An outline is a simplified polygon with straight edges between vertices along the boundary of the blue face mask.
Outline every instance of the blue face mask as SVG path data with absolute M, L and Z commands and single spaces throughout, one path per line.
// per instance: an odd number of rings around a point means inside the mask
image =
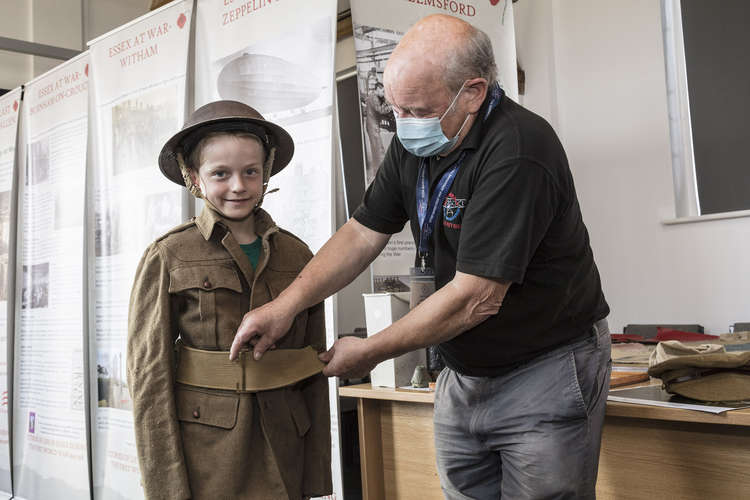
M 461 127 L 454 137 L 450 139 L 445 136 L 441 126 L 441 122 L 445 115 L 451 110 L 459 96 L 465 87 L 462 86 L 447 109 L 440 118 L 436 117 L 426 118 L 404 118 L 396 117 L 397 135 L 400 141 L 406 150 L 418 157 L 424 157 L 441 154 L 453 148 L 462 130 L 469 118 L 468 114 Z

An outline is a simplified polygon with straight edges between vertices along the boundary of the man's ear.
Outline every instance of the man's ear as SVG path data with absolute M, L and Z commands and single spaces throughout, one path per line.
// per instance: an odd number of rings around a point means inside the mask
M 464 91 L 468 94 L 469 99 L 468 110 L 471 113 L 475 113 L 479 111 L 484 101 L 488 91 L 488 83 L 486 79 L 478 77 L 466 81 L 464 85 L 465 89 Z

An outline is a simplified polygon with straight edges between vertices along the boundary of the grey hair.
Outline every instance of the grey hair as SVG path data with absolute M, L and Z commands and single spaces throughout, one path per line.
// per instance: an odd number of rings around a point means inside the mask
M 460 46 L 451 51 L 445 64 L 445 69 L 443 78 L 448 90 L 455 94 L 459 91 L 466 80 L 479 77 L 485 78 L 490 86 L 496 82 L 498 71 L 490 39 L 486 33 L 472 26 L 471 32 Z

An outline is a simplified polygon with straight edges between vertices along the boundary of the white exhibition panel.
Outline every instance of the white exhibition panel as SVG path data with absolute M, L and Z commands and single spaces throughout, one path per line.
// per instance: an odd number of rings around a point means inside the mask
M 90 499 L 86 413 L 84 354 L 84 201 L 88 118 L 89 56 L 85 53 L 60 65 L 26 85 L 22 117 L 21 133 L 26 155 L 19 173 L 18 210 L 14 359 L 13 453 L 15 498 L 53 498 Z
M 128 300 L 137 264 L 146 247 L 158 237 L 187 218 L 183 202 L 186 191 L 165 178 L 159 171 L 157 161 L 159 151 L 168 138 L 181 128 L 184 119 L 186 79 L 192 0 L 171 3 L 90 42 L 92 84 L 92 162 L 89 173 L 89 233 L 94 238 L 89 243 L 89 327 L 94 498 L 118 500 L 142 498 L 133 426 L 132 409 L 126 378 L 126 353 Z
M 9 299 L 14 287 L 13 279 L 12 258 L 15 253 L 11 247 L 11 234 L 16 222 L 10 219 L 16 197 L 14 182 L 16 167 L 16 148 L 18 129 L 18 120 L 22 104 L 21 100 L 22 90 L 17 88 L 0 97 L 0 395 L 0 497 L 10 499 L 12 495 L 9 424 L 9 410 L 8 363 L 12 356 L 8 351 L 8 340 L 12 335 L 13 322 L 8 321 L 9 316 L 13 318 L 14 304 Z

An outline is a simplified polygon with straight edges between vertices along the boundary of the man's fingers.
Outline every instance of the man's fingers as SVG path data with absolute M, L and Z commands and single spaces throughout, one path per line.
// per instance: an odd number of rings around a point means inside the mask
M 268 336 L 261 336 L 258 340 L 256 344 L 254 345 L 253 354 L 255 361 L 260 360 L 265 352 L 273 345 L 272 341 L 268 339 Z
M 333 355 L 333 349 L 318 353 L 319 360 L 325 363 L 327 363 L 332 359 Z
M 257 320 L 253 321 L 253 316 L 254 310 L 245 314 L 235 334 L 230 350 L 230 360 L 233 360 L 237 358 L 241 349 L 247 344 L 252 342 L 259 334 L 258 329 Z
M 233 342 L 230 348 L 230 360 L 233 360 L 237 358 L 240 351 L 245 345 L 255 338 L 256 334 L 254 333 L 249 333 L 249 331 L 241 332 L 238 330 L 234 337 Z
M 237 336 L 235 336 L 235 337 L 232 344 L 230 348 L 230 352 L 229 359 L 233 361 L 234 360 L 238 357 L 238 354 L 241 349 L 243 341 Z

